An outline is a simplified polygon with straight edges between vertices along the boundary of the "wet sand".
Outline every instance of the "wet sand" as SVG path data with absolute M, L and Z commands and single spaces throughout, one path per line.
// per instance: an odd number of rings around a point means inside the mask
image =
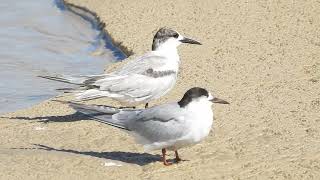
M 7 118 L 0 118 L 0 160 L 0 179 L 150 179 L 318 179 L 320 175 L 320 63 L 320 3 L 316 1 L 261 1 L 255 2 L 233 1 L 172 1 L 166 0 L 161 2 L 142 0 L 138 1 L 122 0 L 117 1 L 105 0 L 69 0 L 71 2 L 95 11 L 106 24 L 106 29 L 115 41 L 138 55 L 151 49 L 153 35 L 159 27 L 168 26 L 203 43 L 202 46 L 183 45 L 179 47 L 181 66 L 178 83 L 172 92 L 158 101 L 150 103 L 153 105 L 161 102 L 176 101 L 189 88 L 195 86 L 205 87 L 218 96 L 231 102 L 231 106 L 214 105 L 215 121 L 210 136 L 201 144 L 181 150 L 181 158 L 189 160 L 166 168 L 159 161 L 159 151 L 144 153 L 142 147 L 133 143 L 133 139 L 120 130 L 91 121 L 87 121 L 65 105 L 52 101 L 47 101 L 25 110 L 3 115 Z M 96 100 L 88 103 L 115 103 L 105 100 Z M 70 96 L 59 99 L 71 99 Z

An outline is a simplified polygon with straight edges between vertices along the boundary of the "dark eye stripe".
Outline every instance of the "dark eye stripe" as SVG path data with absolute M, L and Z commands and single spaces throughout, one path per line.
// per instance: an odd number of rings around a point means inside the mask
M 174 38 L 178 38 L 179 36 L 178 32 L 177 34 L 176 32 L 173 36 Z

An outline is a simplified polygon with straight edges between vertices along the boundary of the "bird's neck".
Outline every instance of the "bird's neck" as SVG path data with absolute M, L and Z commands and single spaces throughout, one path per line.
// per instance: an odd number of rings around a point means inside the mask
M 211 107 L 212 103 L 210 101 L 204 100 L 195 100 L 197 101 L 192 101 L 187 104 L 184 108 L 195 113 L 199 113 L 202 114 L 204 112 L 209 113 L 207 112 L 212 112 L 212 108 Z
M 175 46 L 159 46 L 158 48 L 154 50 L 156 53 L 166 57 L 170 59 L 175 59 L 173 60 L 179 61 L 179 57 L 177 47 Z

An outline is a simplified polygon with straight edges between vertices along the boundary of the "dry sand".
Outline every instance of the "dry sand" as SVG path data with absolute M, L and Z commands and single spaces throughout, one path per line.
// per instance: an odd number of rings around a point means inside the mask
M 184 45 L 178 48 L 182 62 L 178 83 L 172 92 L 154 104 L 161 102 L 174 101 L 180 98 L 184 91 L 194 86 L 201 86 L 215 92 L 216 95 L 231 102 L 230 106 L 214 105 L 215 119 L 213 131 L 204 142 L 193 147 L 183 149 L 180 154 L 182 158 L 190 160 L 168 167 L 163 166 L 159 161 L 159 151 L 143 154 L 142 147 L 133 143 L 133 139 L 120 130 L 91 121 L 86 121 L 65 105 L 51 101 L 44 102 L 29 109 L 4 115 L 11 118 L 0 118 L 0 179 L 157 179 L 319 179 L 320 175 L 320 29 L 320 2 L 315 0 L 305 1 L 223 1 L 202 0 L 177 1 L 121 0 L 69 0 L 71 2 L 95 11 L 106 24 L 106 28 L 112 38 L 137 54 L 141 54 L 151 48 L 152 38 L 157 28 L 164 26 L 171 27 L 202 42 L 202 46 Z M 109 163 L 115 163 L 122 166 L 113 166 Z M 94 103 L 105 103 L 100 100 Z

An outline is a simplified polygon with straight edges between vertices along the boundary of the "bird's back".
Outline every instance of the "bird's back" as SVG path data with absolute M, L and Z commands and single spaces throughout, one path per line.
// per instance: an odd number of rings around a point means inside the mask
M 185 111 L 179 107 L 178 103 L 171 103 L 157 106 L 144 110 L 133 112 L 120 112 L 112 117 L 116 119 L 122 123 L 136 135 L 136 140 L 144 145 L 147 150 L 163 148 L 161 147 L 165 146 L 171 146 L 179 139 L 186 135 L 189 127 L 187 123 L 186 124 L 184 119 L 185 115 Z
M 124 103 L 128 105 L 135 105 L 149 102 L 156 99 L 160 98 L 172 89 L 176 82 L 178 67 L 178 63 L 174 63 L 170 62 L 171 60 L 164 56 L 153 51 L 141 57 L 131 61 L 118 70 L 112 73 L 99 78 L 95 79 L 91 82 L 90 86 L 95 88 L 79 93 L 78 96 L 79 99 L 87 99 L 91 97 L 97 98 L 102 97 L 109 97 Z

